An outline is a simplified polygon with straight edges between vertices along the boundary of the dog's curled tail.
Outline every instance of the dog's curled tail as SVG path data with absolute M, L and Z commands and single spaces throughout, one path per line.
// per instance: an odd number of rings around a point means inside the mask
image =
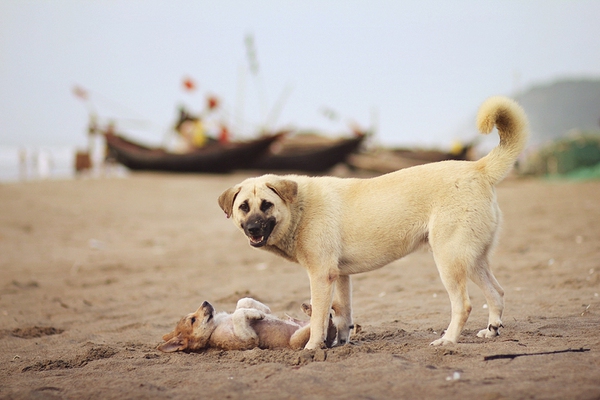
M 495 148 L 487 155 L 476 162 L 477 166 L 487 175 L 491 184 L 495 184 L 502 180 L 512 167 L 525 146 L 529 135 L 528 128 L 528 121 L 524 110 L 514 101 L 508 98 L 500 96 L 496 96 L 487 99 L 480 107 L 477 117 L 477 126 L 481 133 L 488 134 L 493 130 L 494 126 L 497 127 L 500 138 L 499 145 Z

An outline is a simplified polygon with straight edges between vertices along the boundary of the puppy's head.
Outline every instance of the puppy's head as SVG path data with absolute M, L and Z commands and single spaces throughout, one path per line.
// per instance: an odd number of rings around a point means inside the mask
M 250 245 L 257 248 L 264 246 L 268 243 L 275 243 L 278 239 L 278 233 L 284 231 L 286 225 L 290 219 L 290 206 L 296 199 L 298 186 L 295 181 L 272 175 L 266 175 L 258 178 L 251 178 L 223 192 L 218 200 L 220 206 L 224 211 L 245 234 L 248 238 Z
M 205 300 L 200 307 L 193 313 L 189 314 L 178 322 L 174 331 L 163 336 L 164 343 L 158 346 L 159 350 L 165 352 L 171 352 L 187 350 L 191 351 L 198 350 L 206 347 L 209 339 L 216 327 L 214 316 L 214 307 Z

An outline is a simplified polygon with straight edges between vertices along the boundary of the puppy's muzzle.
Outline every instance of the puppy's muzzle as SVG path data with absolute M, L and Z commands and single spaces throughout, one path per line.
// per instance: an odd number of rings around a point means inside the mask
M 207 301 L 203 301 L 203 302 L 199 308 L 196 312 L 197 313 L 206 316 L 212 315 L 214 312 L 215 311 L 213 306 Z
M 246 222 L 243 226 L 244 231 L 246 235 L 249 239 L 250 245 L 254 247 L 261 247 L 265 245 L 276 224 L 276 220 L 272 217 L 268 218 L 264 218 L 261 216 L 253 216 L 248 218 Z

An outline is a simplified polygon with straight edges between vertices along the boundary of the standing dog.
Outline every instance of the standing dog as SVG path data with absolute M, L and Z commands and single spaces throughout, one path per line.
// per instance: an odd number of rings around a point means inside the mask
M 445 161 L 412 167 L 370 179 L 267 175 L 248 179 L 222 193 L 218 200 L 220 207 L 247 236 L 251 246 L 264 249 L 305 266 L 310 282 L 312 310 L 309 341 L 305 347 L 311 349 L 320 347 L 324 341 L 330 307 L 334 309 L 339 345 L 348 342 L 352 322 L 350 275 L 379 268 L 412 252 L 422 245 L 429 242 L 442 281 L 449 295 L 452 311 L 450 324 L 443 336 L 430 344 L 441 345 L 457 342 L 472 308 L 467 291 L 467 277 L 482 289 L 489 307 L 489 319 L 487 327 L 479 332 L 477 336 L 490 338 L 498 335 L 504 304 L 504 293 L 489 267 L 489 257 L 496 240 L 501 218 L 494 187 L 509 171 L 526 144 L 528 133 L 526 114 L 517 103 L 505 97 L 492 97 L 482 104 L 477 116 L 478 129 L 485 134 L 490 133 L 496 125 L 500 138 L 500 144 L 479 161 Z

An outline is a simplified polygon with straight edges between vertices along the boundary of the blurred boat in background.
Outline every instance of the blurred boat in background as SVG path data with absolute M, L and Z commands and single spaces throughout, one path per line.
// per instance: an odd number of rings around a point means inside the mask
M 122 135 L 104 131 L 103 135 L 106 141 L 108 162 L 115 161 L 132 170 L 160 171 L 190 173 L 225 173 L 237 170 L 288 171 L 311 173 L 324 173 L 339 163 L 345 162 L 350 153 L 355 152 L 363 142 L 367 135 L 359 135 L 350 138 L 332 139 L 321 137 L 306 137 L 302 135 L 286 139 L 284 133 L 269 135 L 250 141 L 224 143 L 213 141 L 200 148 L 182 153 L 170 152 L 162 148 L 148 147 L 126 138 Z
M 268 151 L 270 145 L 281 137 L 281 134 L 267 135 L 257 139 L 245 142 L 232 142 L 226 143 L 212 142 L 202 147 L 189 152 L 181 153 L 170 152 L 162 148 L 153 148 L 142 145 L 115 133 L 104 133 L 107 149 L 107 161 L 115 161 L 132 170 L 156 171 L 188 173 L 226 173 L 234 170 L 245 169 L 256 159 Z
M 464 144 L 457 143 L 448 151 L 429 149 L 405 148 L 374 148 L 367 152 L 351 155 L 348 160 L 348 164 L 353 168 L 380 174 L 383 174 L 418 165 L 434 162 L 449 160 L 474 160 L 475 158 L 472 154 L 477 141 L 473 139 L 470 143 Z
M 365 133 L 357 133 L 354 137 L 333 139 L 314 134 L 299 134 L 291 137 L 287 137 L 273 144 L 265 155 L 256 159 L 250 164 L 249 169 L 278 172 L 282 171 L 312 173 L 324 173 L 341 163 L 346 162 L 350 154 L 357 152 L 367 136 Z

